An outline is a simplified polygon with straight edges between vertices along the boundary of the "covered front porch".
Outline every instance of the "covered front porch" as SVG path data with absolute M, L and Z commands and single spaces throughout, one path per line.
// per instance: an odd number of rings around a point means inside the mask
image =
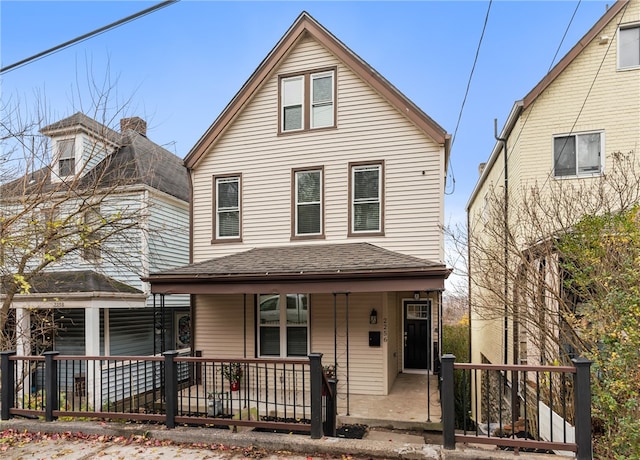
M 192 294 L 193 350 L 208 359 L 273 359 L 290 360 L 316 353 L 322 354 L 322 366 L 330 369 L 337 380 L 337 411 L 343 422 L 411 429 L 438 430 L 440 421 L 440 409 L 437 378 L 442 327 L 441 293 L 449 271 L 444 265 L 391 251 L 367 243 L 300 245 L 274 248 L 259 248 L 151 275 L 148 279 L 154 295 Z
M 338 424 L 362 424 L 371 427 L 382 427 L 405 430 L 418 431 L 442 431 L 440 394 L 439 390 L 438 375 L 428 374 L 399 373 L 389 393 L 383 396 L 354 394 L 350 396 L 350 406 L 348 415 L 338 415 Z M 338 394 L 338 402 L 345 397 Z

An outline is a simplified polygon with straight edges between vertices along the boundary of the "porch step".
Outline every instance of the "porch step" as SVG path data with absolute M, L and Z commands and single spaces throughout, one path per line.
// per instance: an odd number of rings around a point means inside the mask
M 338 425 L 349 424 L 362 424 L 370 427 L 374 427 L 412 431 L 419 431 L 442 432 L 442 424 L 439 420 L 436 422 L 432 422 L 412 420 L 395 420 L 354 416 L 338 415 L 337 419 Z

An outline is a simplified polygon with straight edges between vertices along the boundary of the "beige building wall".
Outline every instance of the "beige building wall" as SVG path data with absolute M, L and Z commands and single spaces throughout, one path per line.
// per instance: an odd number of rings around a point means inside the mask
M 618 70 L 618 26 L 640 23 L 640 1 L 632 0 L 609 23 L 530 105 L 525 98 L 525 106 L 508 138 L 508 159 L 510 218 L 510 226 L 527 225 L 526 221 L 518 218 L 517 210 L 521 203 L 523 191 L 537 185 L 540 189 L 543 201 L 551 193 L 560 193 L 559 189 L 598 179 L 583 177 L 553 178 L 553 139 L 555 135 L 601 132 L 604 137 L 604 174 L 611 169 L 612 154 L 616 152 L 640 154 L 640 68 Z M 476 310 L 472 309 L 472 360 L 479 363 L 482 355 L 494 364 L 503 362 L 504 319 L 483 320 Z M 504 182 L 504 158 L 500 155 L 490 167 L 469 208 L 470 233 L 485 239 L 483 216 L 485 207 L 484 198 L 492 186 L 501 195 Z M 471 297 L 473 305 L 483 307 L 485 311 L 493 306 L 491 295 L 473 281 L 477 274 L 479 257 L 471 251 Z M 513 323 L 509 323 L 509 362 L 513 362 Z M 532 350 L 528 364 L 536 364 L 539 354 Z M 578 219 L 584 206 L 577 202 L 574 210 Z M 523 340 L 531 346 L 531 336 Z
M 366 241 L 396 251 L 435 261 L 444 261 L 444 246 L 441 225 L 443 221 L 444 157 L 443 147 L 435 143 L 323 47 L 309 37 L 297 44 L 277 72 L 283 73 L 337 66 L 337 128 L 282 135 L 278 136 L 278 75 L 273 74 L 207 154 L 200 160 L 193 173 L 193 240 L 194 262 L 234 253 L 256 247 L 275 245 L 339 243 Z M 348 163 L 357 161 L 384 161 L 384 237 L 348 237 Z M 291 242 L 291 182 L 292 168 L 311 167 L 324 166 L 324 210 L 325 239 Z M 212 244 L 212 175 L 242 173 L 242 243 Z M 417 228 L 421 233 L 421 238 L 415 238 Z

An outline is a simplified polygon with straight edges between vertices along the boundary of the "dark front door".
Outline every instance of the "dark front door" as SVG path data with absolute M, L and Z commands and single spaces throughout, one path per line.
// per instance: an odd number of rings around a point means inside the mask
M 429 370 L 431 359 L 430 345 L 431 339 L 431 300 L 420 300 L 418 301 L 404 301 L 404 369 L 412 369 Z

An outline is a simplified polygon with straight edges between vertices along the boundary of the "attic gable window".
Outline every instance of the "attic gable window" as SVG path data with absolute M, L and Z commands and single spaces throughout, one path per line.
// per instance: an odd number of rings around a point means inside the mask
M 604 133 L 594 132 L 596 133 L 588 133 L 555 137 L 553 146 L 554 152 L 554 177 L 570 177 L 596 175 L 602 173 L 602 157 Z
M 335 95 L 336 91 L 335 68 L 325 70 L 321 70 L 280 77 L 279 94 L 280 113 L 279 132 L 284 133 L 299 131 L 305 131 L 313 129 L 335 127 Z
M 621 27 L 619 31 L 618 60 L 618 68 L 623 69 L 636 68 L 640 67 L 640 25 L 636 25 L 629 27 Z
M 58 173 L 61 178 L 75 174 L 75 154 L 74 149 L 75 139 L 69 139 L 67 140 L 61 140 L 57 142 L 58 154 Z
M 233 175 L 231 176 L 222 176 L 214 177 L 214 236 L 213 241 L 218 242 L 241 241 L 241 179 L 240 175 Z

